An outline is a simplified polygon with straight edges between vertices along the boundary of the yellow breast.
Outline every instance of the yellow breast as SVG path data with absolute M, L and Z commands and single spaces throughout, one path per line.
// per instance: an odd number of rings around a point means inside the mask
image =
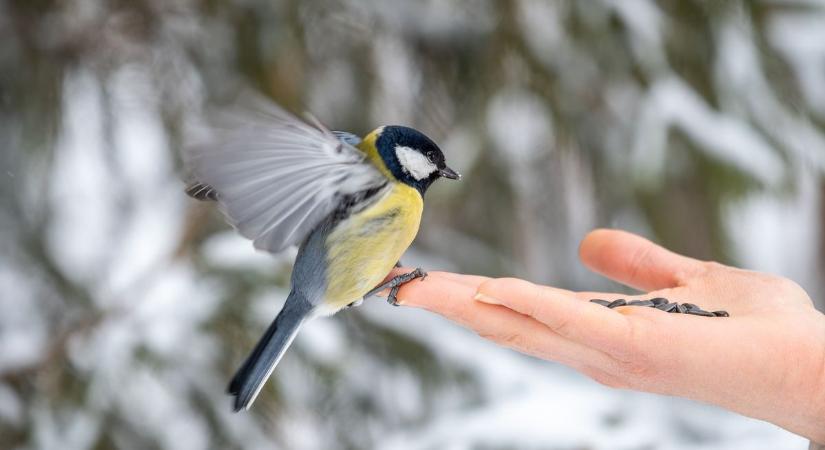
M 392 189 L 375 203 L 364 210 L 354 214 L 336 226 L 334 231 L 327 236 L 327 280 L 326 301 L 332 308 L 340 308 L 360 298 L 384 279 L 412 242 L 417 233 L 423 209 L 423 199 L 417 190 L 401 183 L 392 183 Z

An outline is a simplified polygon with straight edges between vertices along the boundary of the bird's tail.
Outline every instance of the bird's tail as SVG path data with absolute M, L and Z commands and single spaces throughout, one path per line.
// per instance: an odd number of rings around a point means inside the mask
M 232 379 L 228 387 L 228 394 L 235 396 L 234 405 L 235 412 L 249 408 L 266 382 L 275 367 L 293 340 L 311 310 L 310 304 L 299 294 L 294 291 L 289 295 L 283 308 L 262 337 L 244 363 L 238 370 Z

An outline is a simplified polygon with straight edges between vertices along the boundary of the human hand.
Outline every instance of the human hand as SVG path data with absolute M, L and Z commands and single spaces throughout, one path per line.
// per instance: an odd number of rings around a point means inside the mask
M 714 404 L 745 415 L 766 420 L 818 442 L 825 442 L 825 315 L 816 311 L 806 292 L 795 283 L 784 278 L 701 261 L 678 255 L 630 233 L 612 230 L 598 230 L 589 234 L 580 245 L 580 259 L 591 269 L 621 283 L 649 293 L 635 296 L 615 293 L 576 292 L 539 285 L 515 278 L 492 278 L 431 271 L 425 282 L 406 283 L 398 293 L 399 305 L 428 309 L 476 331 L 483 337 L 531 355 L 565 364 L 608 386 L 685 397 Z M 666 313 L 652 308 L 629 306 L 610 309 L 588 301 L 592 299 L 646 299 L 662 296 L 673 302 L 691 302 L 706 310 L 727 310 L 731 317 L 715 318 Z

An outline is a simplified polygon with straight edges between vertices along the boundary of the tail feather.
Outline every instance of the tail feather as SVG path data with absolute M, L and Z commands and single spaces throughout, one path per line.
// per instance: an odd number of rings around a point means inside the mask
M 296 335 L 311 309 L 308 302 L 293 291 L 287 299 L 284 307 L 266 331 L 253 350 L 231 380 L 227 390 L 229 394 L 234 395 L 234 411 L 246 410 L 250 407 L 267 380 Z

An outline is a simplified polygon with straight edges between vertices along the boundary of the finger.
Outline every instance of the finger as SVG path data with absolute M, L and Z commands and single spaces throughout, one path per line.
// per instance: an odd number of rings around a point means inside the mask
M 401 305 L 419 307 L 436 313 L 475 331 L 481 336 L 524 353 L 539 357 L 556 361 L 574 368 L 605 367 L 610 364 L 610 358 L 605 354 L 564 338 L 536 320 L 502 306 L 488 305 L 475 301 L 476 288 L 452 280 L 440 272 L 435 272 L 425 282 L 405 284 L 398 293 L 398 300 Z
M 705 266 L 701 261 L 673 253 L 639 236 L 626 232 L 617 230 L 599 229 L 588 234 L 583 240 L 579 249 L 579 257 L 587 267 L 594 271 L 623 284 L 646 291 L 676 287 L 684 284 L 687 279 L 705 271 Z
M 490 277 L 475 275 L 471 275 L 442 271 L 434 271 L 426 273 L 429 275 L 435 275 L 465 284 L 479 284 L 490 279 Z M 395 267 L 386 278 L 386 280 L 398 275 L 411 272 L 415 268 L 409 267 Z
M 434 271 L 432 272 L 427 272 L 427 278 L 431 276 L 445 279 L 469 286 L 475 287 L 491 278 L 475 275 L 469 275 L 447 272 Z M 411 272 L 414 268 L 404 267 L 395 267 L 382 282 L 382 283 L 387 281 L 396 276 Z M 379 296 L 386 297 L 389 291 L 389 288 L 378 293 Z
M 401 286 L 397 296 L 397 304 L 403 306 L 409 306 L 422 308 L 441 313 L 440 308 L 444 308 L 463 305 L 463 295 L 471 300 L 477 286 L 489 278 L 469 275 L 464 275 L 447 272 L 434 271 L 427 273 L 426 277 L 418 281 L 414 280 Z M 408 268 L 396 268 L 390 276 L 410 272 Z
M 603 350 L 609 354 L 629 338 L 630 332 L 630 325 L 626 316 L 597 304 L 584 301 L 571 291 L 541 286 L 522 280 L 513 278 L 492 279 L 479 287 L 475 299 L 485 303 L 503 305 L 519 313 L 532 317 L 548 326 L 553 331 L 563 337 L 588 347 Z
M 489 277 L 476 275 L 472 275 L 460 274 L 449 272 L 438 272 L 440 276 L 445 278 L 451 281 L 453 281 L 469 286 L 476 287 L 482 283 L 492 279 Z

